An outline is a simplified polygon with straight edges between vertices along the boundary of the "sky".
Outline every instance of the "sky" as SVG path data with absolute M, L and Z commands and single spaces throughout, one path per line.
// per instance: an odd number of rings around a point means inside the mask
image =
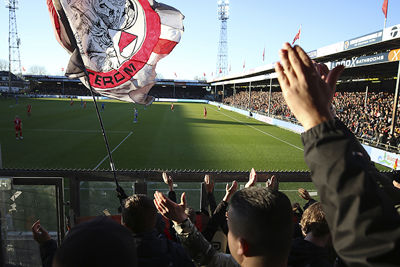
M 278 58 L 278 52 L 284 42 L 291 42 L 301 26 L 301 36 L 299 43 L 307 52 L 318 48 L 373 32 L 382 29 L 384 25 L 384 16 L 382 10 L 383 0 L 246 0 L 230 0 L 230 16 L 228 22 L 228 60 L 231 67 L 231 74 L 240 74 L 243 70 L 243 65 L 245 61 L 246 70 L 275 62 Z M 179 9 L 185 16 L 185 31 L 180 42 L 170 55 L 159 62 L 156 71 L 164 78 L 174 79 L 176 74 L 178 79 L 193 79 L 206 73 L 208 79 L 212 78 L 211 73 L 216 74 L 217 55 L 220 29 L 220 22 L 217 15 L 217 0 L 165 0 L 159 1 Z M 62 75 L 61 68 L 65 68 L 69 60 L 69 55 L 58 43 L 55 38 L 45 0 L 19 0 L 19 8 L 16 12 L 18 33 L 21 40 L 20 51 L 21 64 L 26 70 L 35 65 L 45 67 L 48 74 L 55 75 Z M 0 59 L 8 61 L 8 11 L 3 0 L 0 8 Z M 400 0 L 389 0 L 387 27 L 393 25 L 400 24 L 400 16 L 396 16 L 400 11 Z M 261 58 L 265 46 L 265 62 Z

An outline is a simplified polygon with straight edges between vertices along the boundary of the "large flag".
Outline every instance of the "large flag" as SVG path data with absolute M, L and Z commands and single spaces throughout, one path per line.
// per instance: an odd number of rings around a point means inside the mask
M 388 4 L 388 0 L 384 0 L 382 7 L 382 10 L 385 16 L 385 20 L 387 18 Z
M 297 34 L 296 34 L 292 43 L 292 46 L 296 41 L 296 40 L 300 39 L 301 31 L 301 24 L 298 32 Z
M 57 39 L 64 48 L 72 55 L 65 74 L 72 78 L 79 78 L 89 88 L 89 83 L 95 91 L 105 96 L 125 101 L 148 104 L 155 98 L 148 96 L 148 92 L 155 83 L 156 74 L 155 69 L 158 61 L 169 54 L 180 40 L 183 32 L 183 22 L 184 16 L 174 8 L 152 0 L 46 0 L 54 27 Z

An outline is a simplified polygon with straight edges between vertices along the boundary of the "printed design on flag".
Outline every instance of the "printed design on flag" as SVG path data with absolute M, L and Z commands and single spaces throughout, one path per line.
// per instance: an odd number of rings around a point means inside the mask
M 115 87 L 124 83 L 131 79 L 137 72 L 143 68 L 150 57 L 153 49 L 157 43 L 160 35 L 160 20 L 158 14 L 152 9 L 147 0 L 61 0 L 64 2 L 68 2 L 69 8 L 66 8 L 67 13 L 84 62 L 89 74 L 90 82 L 94 87 L 106 89 Z

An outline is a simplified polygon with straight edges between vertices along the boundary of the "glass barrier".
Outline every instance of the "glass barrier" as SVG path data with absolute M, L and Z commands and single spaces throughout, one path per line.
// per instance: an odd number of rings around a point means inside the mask
M 31 229 L 33 223 L 39 219 L 43 227 L 49 232 L 53 239 L 58 240 L 56 197 L 56 191 L 54 186 L 44 185 L 13 185 L 11 189 L 0 190 L 0 202 L 2 249 L 5 254 L 5 265 L 28 266 L 41 266 L 39 246 L 33 239 Z
M 120 205 L 119 200 L 117 196 L 115 184 L 114 182 L 100 182 L 84 181 L 80 183 L 80 216 L 95 216 L 104 215 L 107 211 L 113 215 L 118 213 L 118 209 Z M 134 194 L 134 183 L 130 182 L 119 182 L 120 185 L 128 196 Z
M 115 184 L 112 182 L 81 182 L 80 189 L 80 208 L 81 216 L 96 216 L 104 214 L 103 210 L 107 210 L 111 214 L 117 214 L 117 212 L 119 205 L 115 190 Z M 186 192 L 186 198 L 188 206 L 200 211 L 201 201 L 201 183 L 182 182 L 174 183 L 174 190 L 176 193 L 178 203 L 180 203 L 181 193 Z M 301 198 L 297 192 L 298 188 L 303 188 L 309 191 L 311 195 L 314 199 L 319 200 L 316 190 L 313 184 L 309 182 L 302 183 L 296 182 L 284 182 L 279 184 L 279 189 L 288 196 L 292 203 L 298 202 L 302 207 L 306 202 L 305 200 Z M 147 195 L 152 198 L 155 191 L 159 191 L 168 196 L 168 186 L 162 182 L 147 182 Z M 214 194 L 217 204 L 222 200 L 225 194 L 226 183 L 221 183 L 215 183 Z M 127 195 L 131 195 L 135 193 L 134 183 L 128 182 L 119 183 L 124 189 Z M 245 183 L 238 183 L 238 189 L 244 188 Z M 256 183 L 258 187 L 265 186 L 265 183 Z

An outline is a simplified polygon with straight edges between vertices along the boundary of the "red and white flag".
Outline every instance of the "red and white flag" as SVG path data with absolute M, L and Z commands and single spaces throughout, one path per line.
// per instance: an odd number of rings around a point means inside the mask
M 243 65 L 243 69 L 245 69 L 246 65 L 245 61 L 244 59 Z
M 388 0 L 384 0 L 382 7 L 382 11 L 385 16 L 385 20 L 387 18 L 388 4 Z
M 265 47 L 264 46 L 262 57 L 264 63 L 265 60 Z
M 176 78 L 178 77 L 176 72 L 174 72 L 175 79 Z
M 296 34 L 292 43 L 292 46 L 296 41 L 296 40 L 300 39 L 301 31 L 301 24 L 298 32 L 297 34 Z
M 26 72 L 26 70 L 24 66 L 22 66 L 22 71 L 25 72 Z
M 204 71 L 203 76 L 206 77 L 206 73 Z
M 183 32 L 183 21 L 184 17 L 177 9 L 152 0 L 47 0 L 47 4 L 54 27 L 57 39 L 64 48 L 72 55 L 65 74 L 72 78 L 79 78 L 89 88 L 88 81 L 93 89 L 104 96 L 130 102 L 134 102 L 142 104 L 149 104 L 155 98 L 148 96 L 148 92 L 155 83 L 156 74 L 155 69 L 158 61 L 169 54 L 180 40 Z

